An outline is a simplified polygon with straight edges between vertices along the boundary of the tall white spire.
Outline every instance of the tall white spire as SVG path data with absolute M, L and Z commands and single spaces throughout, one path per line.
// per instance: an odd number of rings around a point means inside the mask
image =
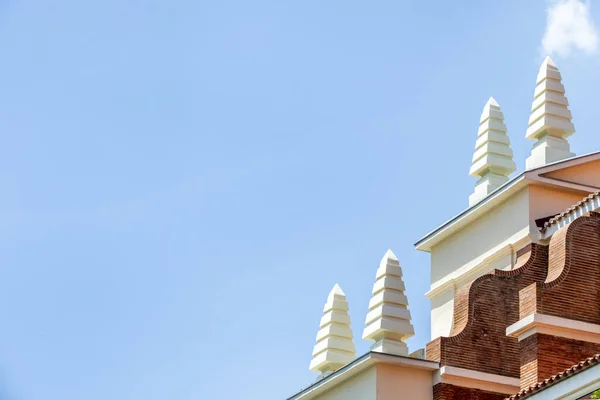
M 376 273 L 376 281 L 373 287 L 372 296 L 369 305 L 369 312 L 366 318 L 366 327 L 363 333 L 363 339 L 376 341 L 371 347 L 371 351 L 408 356 L 408 348 L 404 341 L 414 335 L 414 329 L 411 323 L 411 316 L 408 308 L 408 300 L 404 293 L 405 287 L 402 277 L 402 270 L 398 260 L 392 251 L 388 250 L 382 259 Z
M 313 357 L 309 369 L 313 371 L 317 371 L 326 374 L 330 373 L 342 367 L 355 359 L 355 346 L 353 342 L 353 335 L 350 325 L 350 318 L 348 314 L 349 307 L 344 293 L 337 283 L 331 291 L 324 307 L 324 314 L 320 322 L 320 329 L 317 334 L 316 340 L 317 342 L 313 350 Z
M 469 196 L 469 205 L 471 206 L 477 203 L 510 179 L 508 177 L 516 168 L 513 158 L 513 153 L 511 148 L 503 113 L 494 98 L 490 97 L 483 110 L 480 120 L 480 125 L 471 167 L 469 175 L 479 178 L 475 186 L 474 193 Z
M 529 126 L 526 133 L 526 139 L 537 141 L 533 147 L 531 155 L 526 161 L 527 170 L 533 168 L 574 156 L 575 154 L 570 152 L 570 146 L 566 138 L 575 132 L 571 113 L 569 109 L 564 87 L 561 81 L 562 77 L 555 63 L 550 57 L 546 57 L 540 68 L 537 78 L 537 84 L 534 95 L 535 98 L 532 105 L 532 113 L 529 120 Z

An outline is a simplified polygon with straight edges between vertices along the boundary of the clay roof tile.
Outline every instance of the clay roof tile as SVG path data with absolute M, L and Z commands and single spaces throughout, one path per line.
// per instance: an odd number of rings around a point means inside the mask
M 600 354 L 597 354 L 580 362 L 567 369 L 552 376 L 527 388 L 523 389 L 516 394 L 505 399 L 506 400 L 521 400 L 534 393 L 551 385 L 564 378 L 580 372 L 592 366 L 600 363 Z M 594 194 L 598 196 L 598 193 Z
M 561 213 L 548 220 L 541 229 L 541 233 L 548 229 L 552 225 L 558 223 L 558 222 L 583 206 L 587 203 L 591 201 L 600 196 L 600 191 L 596 191 L 596 192 L 589 195 L 584 198 L 575 204 L 571 206 Z

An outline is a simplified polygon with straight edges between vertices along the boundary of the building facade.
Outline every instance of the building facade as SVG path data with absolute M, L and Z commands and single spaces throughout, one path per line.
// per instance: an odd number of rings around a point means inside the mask
M 515 165 L 503 113 L 498 103 L 492 97 L 483 108 L 470 174 L 478 179 L 466 210 L 432 231 L 415 244 L 416 249 L 431 253 L 431 286 L 426 296 L 431 300 L 431 340 L 424 350 L 409 351 L 404 341 L 414 333 L 399 260 L 390 250 L 385 254 L 377 271 L 363 338 L 374 342 L 369 353 L 356 358 L 345 296 L 337 285 L 328 298 L 313 354 L 312 369 L 320 373 L 317 382 L 289 399 L 362 399 L 466 400 L 535 399 L 582 399 L 600 387 L 600 200 L 600 152 L 579 156 L 571 153 L 568 139 L 575 131 L 559 70 L 550 58 L 546 58 L 539 70 L 526 137 L 534 142 L 526 170 L 509 180 Z

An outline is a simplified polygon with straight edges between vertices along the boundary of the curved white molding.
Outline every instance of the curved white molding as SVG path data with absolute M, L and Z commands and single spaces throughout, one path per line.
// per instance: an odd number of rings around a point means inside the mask
M 463 284 L 470 281 L 487 272 L 486 270 L 489 265 L 505 257 L 513 254 L 519 249 L 525 246 L 531 241 L 529 237 L 529 227 L 525 227 L 507 240 L 466 264 L 452 273 L 432 284 L 430 291 L 424 295 L 431 299 L 444 292 L 455 287 L 459 287 Z

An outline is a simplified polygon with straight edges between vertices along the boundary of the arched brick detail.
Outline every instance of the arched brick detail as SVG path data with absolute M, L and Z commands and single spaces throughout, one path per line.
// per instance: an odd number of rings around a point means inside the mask
M 600 214 L 592 212 L 584 215 L 562 228 L 553 235 L 549 247 L 548 275 L 545 281 L 523 289 L 520 294 L 520 316 L 524 317 L 533 313 L 538 313 L 592 323 L 600 324 Z
M 489 274 L 483 275 L 464 287 L 456 294 L 454 308 L 454 328 L 450 337 L 440 337 L 427 344 L 427 358 L 440 360 L 441 365 L 453 366 L 512 377 L 519 377 L 520 364 L 519 351 L 519 344 L 517 340 L 506 336 L 506 327 L 519 320 L 519 290 L 532 282 L 542 282 L 546 279 L 548 254 L 546 246 L 532 244 L 530 252 L 525 252 L 517 264 L 517 268 L 509 271 L 496 270 Z
M 549 247 L 548 276 L 543 282 L 533 283 L 519 291 L 520 318 L 536 313 L 596 324 L 600 324 L 600 213 L 590 212 L 578 218 L 552 235 Z M 539 333 L 535 333 L 521 341 L 521 387 L 524 388 L 548 378 L 554 374 L 588 357 L 600 352 L 600 344 L 558 337 Z

